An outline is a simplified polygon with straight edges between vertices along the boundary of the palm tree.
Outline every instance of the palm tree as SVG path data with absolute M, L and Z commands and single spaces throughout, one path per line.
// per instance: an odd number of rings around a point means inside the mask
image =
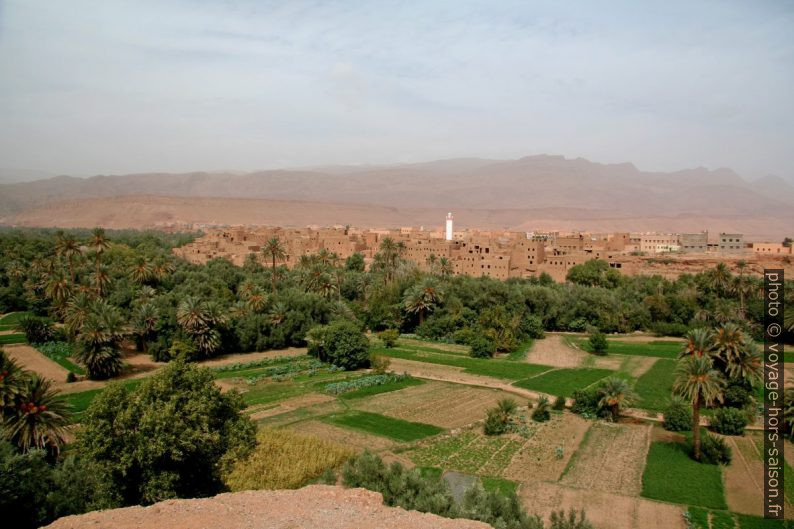
M 689 331 L 686 336 L 683 350 L 678 354 L 679 359 L 689 356 L 696 356 L 700 357 L 705 356 L 710 357 L 714 349 L 714 343 L 713 334 L 711 330 L 704 328 L 699 328 Z
M 288 309 L 286 305 L 282 301 L 275 302 L 268 313 L 268 319 L 272 325 L 277 326 L 284 322 L 286 320 Z
M 98 279 L 101 275 L 100 271 L 101 259 L 102 254 L 109 248 L 109 242 L 106 236 L 104 228 L 97 227 L 93 229 L 90 241 L 90 244 L 93 248 L 95 253 L 95 284 L 98 293 L 101 297 L 102 294 L 100 283 Z
M 153 272 L 152 267 L 148 261 L 143 257 L 138 257 L 130 272 L 130 279 L 139 285 L 143 285 L 153 278 Z
M 132 326 L 135 334 L 139 337 L 143 352 L 148 354 L 148 343 L 152 338 L 156 329 L 159 317 L 158 311 L 154 304 L 150 303 L 143 303 L 136 308 L 133 312 Z
M 515 413 L 517 409 L 517 405 L 516 401 L 510 398 L 506 398 L 504 399 L 500 399 L 497 403 L 497 409 L 501 419 L 503 423 L 507 423 L 510 419 Z
M 673 392 L 692 403 L 693 411 L 693 432 L 694 458 L 699 461 L 701 457 L 700 418 L 700 409 L 703 405 L 710 406 L 716 402 L 723 402 L 723 393 L 726 383 L 725 379 L 721 373 L 713 367 L 711 358 L 704 355 L 693 355 L 682 360 L 676 368 Z
M 453 274 L 454 270 L 452 264 L 447 257 L 440 257 L 438 265 L 439 272 L 441 276 L 449 276 Z
M 599 408 L 606 411 L 611 421 L 616 421 L 619 417 L 623 408 L 631 405 L 636 399 L 636 395 L 627 381 L 622 378 L 611 376 L 602 381 L 597 390 L 597 394 L 599 398 Z
M 262 249 L 263 254 L 271 259 L 271 288 L 274 293 L 276 289 L 276 265 L 277 261 L 284 261 L 286 258 L 286 251 L 284 246 L 281 241 L 277 236 L 272 236 L 265 244 Z
M 728 267 L 724 262 L 720 262 L 710 272 L 710 285 L 717 293 L 724 293 L 729 289 L 732 279 L 732 275 Z
M 151 276 L 155 281 L 160 282 L 169 274 L 173 271 L 173 266 L 168 261 L 162 260 L 157 260 L 151 267 Z
M 713 335 L 714 346 L 713 349 L 715 353 L 726 365 L 732 360 L 740 357 L 743 353 L 746 342 L 745 335 L 739 326 L 733 323 L 722 323 L 716 330 Z
M 191 296 L 184 299 L 177 308 L 177 321 L 192 338 L 198 350 L 207 357 L 217 350 L 220 345 L 220 334 L 214 327 L 225 323 L 226 319 L 222 309 L 217 303 L 204 301 Z
M 73 286 L 75 282 L 74 263 L 75 258 L 81 255 L 80 247 L 77 241 L 69 234 L 63 234 L 62 232 L 58 234 L 56 244 L 56 254 L 67 259 L 70 279 Z
M 97 294 L 100 298 L 104 295 L 110 282 L 110 278 L 107 267 L 100 263 L 96 268 L 94 273 L 92 275 L 92 281 L 95 287 Z
M 435 306 L 442 302 L 444 295 L 435 282 L 427 278 L 420 284 L 416 285 L 407 291 L 404 298 L 404 304 L 405 308 L 408 312 L 418 314 L 419 318 L 419 325 L 423 323 L 426 312 L 434 310 Z
M 6 435 L 9 440 L 25 452 L 35 448 L 42 449 L 57 454 L 65 441 L 66 428 L 69 423 L 69 405 L 52 387 L 50 381 L 42 378 L 34 373 L 26 378 L 18 398 L 18 403 L 16 414 L 11 417 L 6 426 Z
M 78 292 L 69 299 L 64 310 L 65 315 L 64 320 L 67 332 L 72 337 L 76 336 L 81 330 L 87 316 L 91 312 L 92 300 L 87 292 Z
M 728 377 L 747 381 L 754 385 L 758 383 L 761 379 L 763 371 L 763 364 L 760 344 L 749 340 L 739 354 L 732 357 L 726 362 L 725 371 Z
M 71 294 L 72 286 L 73 285 L 65 275 L 61 272 L 55 271 L 48 279 L 45 289 L 46 296 L 52 300 L 55 306 L 60 312 L 64 307 Z
M 87 315 L 77 338 L 78 346 L 75 353 L 75 358 L 86 367 L 89 377 L 93 379 L 106 379 L 115 376 L 121 371 L 122 365 L 119 346 L 124 336 L 124 322 L 120 311 L 115 307 L 103 301 L 99 301 L 92 306 L 91 312 Z
M 6 410 L 14 407 L 24 383 L 26 374 L 19 366 L 15 360 L 8 357 L 6 353 L 0 347 L 0 418 L 4 415 Z
M 206 308 L 204 303 L 200 298 L 193 296 L 188 296 L 178 305 L 176 317 L 179 324 L 190 334 L 197 334 L 201 332 L 209 326 L 209 318 L 206 312 Z
M 438 260 L 437 256 L 433 253 L 432 253 L 426 258 L 426 263 L 431 274 L 435 275 L 436 271 L 436 267 L 438 262 Z

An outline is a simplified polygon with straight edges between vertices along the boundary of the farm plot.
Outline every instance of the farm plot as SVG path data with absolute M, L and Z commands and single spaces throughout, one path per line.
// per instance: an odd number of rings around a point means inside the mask
M 462 427 L 484 418 L 487 409 L 493 407 L 500 398 L 515 397 L 502 391 L 427 380 L 426 384 L 411 387 L 390 393 L 378 395 L 365 399 L 358 399 L 350 403 L 354 408 L 383 414 L 405 420 L 427 423 L 446 428 Z
M 570 369 L 563 368 L 550 371 L 531 378 L 525 379 L 514 383 L 513 386 L 558 396 L 570 397 L 575 390 L 585 388 L 613 373 L 612 371 L 601 369 L 590 369 L 586 368 Z
M 0 335 L 0 346 L 5 345 L 19 344 L 23 344 L 27 343 L 26 336 L 20 333 L 9 333 Z
M 676 359 L 682 348 L 682 341 L 670 340 L 651 340 L 647 341 L 623 340 L 610 339 L 608 342 L 608 354 L 613 355 L 623 355 L 653 357 L 671 359 Z M 590 351 L 590 346 L 587 338 L 571 338 L 572 342 L 585 351 Z
M 523 440 L 519 437 L 506 435 L 500 436 L 486 436 L 470 430 L 455 433 L 419 447 L 411 451 L 408 456 L 417 466 L 436 467 L 471 474 L 490 476 L 500 476 L 522 444 Z
M 465 345 L 428 341 L 412 338 L 401 337 L 398 342 L 400 347 L 410 349 L 425 351 L 459 355 L 468 356 L 470 351 L 470 347 Z
M 641 478 L 645 462 L 651 427 L 642 425 L 628 425 L 604 423 L 596 423 L 591 427 L 579 449 L 573 457 L 560 483 L 569 486 L 633 496 L 639 495 L 641 491 Z
M 591 425 L 591 422 L 571 413 L 554 414 L 551 420 L 545 423 L 539 423 L 535 432 L 521 447 L 513 457 L 503 473 L 504 478 L 521 482 L 540 481 L 557 481 Z
M 250 418 L 256 421 L 264 418 L 286 413 L 299 409 L 311 407 L 329 402 L 333 402 L 335 398 L 329 395 L 318 393 L 308 393 L 273 404 L 253 408 L 247 411 L 251 411 Z
M 396 419 L 379 414 L 361 411 L 351 411 L 346 413 L 327 416 L 322 419 L 336 425 L 354 429 L 404 442 L 414 441 L 440 433 L 444 430 L 433 425 Z
M 536 340 L 534 344 L 525 359 L 529 363 L 552 366 L 562 368 L 580 367 L 592 355 L 580 349 L 569 346 L 561 335 L 548 334 L 544 339 Z
M 31 346 L 18 344 L 4 347 L 6 352 L 11 358 L 17 361 L 22 368 L 38 373 L 41 377 L 53 380 L 57 385 L 64 384 L 69 371 Z
M 650 447 L 642 480 L 642 493 L 644 497 L 675 503 L 687 504 L 721 510 L 726 509 L 721 467 L 717 465 L 701 464 L 690 458 L 683 444 L 675 443 L 653 442 Z
M 655 411 L 663 411 L 669 403 L 673 384 L 675 377 L 674 372 L 676 364 L 675 360 L 663 359 L 658 359 L 648 371 L 637 379 L 634 389 L 639 397 L 636 407 L 643 409 Z
M 5 331 L 14 330 L 21 319 L 26 316 L 31 314 L 28 312 L 13 312 L 4 315 L 0 317 L 0 331 Z
M 313 435 L 319 438 L 335 442 L 343 446 L 349 447 L 360 452 L 366 450 L 373 452 L 381 452 L 393 447 L 398 443 L 385 437 L 375 435 L 371 435 L 358 431 L 336 426 L 328 423 L 317 420 L 308 420 L 289 425 L 287 428 L 300 433 Z
M 535 513 L 547 518 L 553 510 L 585 510 L 587 518 L 596 529 L 687 529 L 686 524 L 682 515 L 683 508 L 638 497 L 624 496 L 601 491 L 570 488 L 557 483 L 539 482 L 519 487 L 519 498 L 528 512 Z
M 741 513 L 763 516 L 763 484 L 762 479 L 764 472 L 762 459 L 752 439 L 747 437 L 726 437 L 726 440 L 733 449 L 733 460 L 724 472 L 726 501 L 730 510 Z

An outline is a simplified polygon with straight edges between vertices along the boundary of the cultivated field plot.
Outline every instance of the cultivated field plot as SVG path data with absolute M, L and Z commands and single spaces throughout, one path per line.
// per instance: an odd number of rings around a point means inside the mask
M 521 447 L 524 440 L 517 436 L 504 435 L 500 436 L 486 436 L 471 430 L 461 432 L 444 437 L 419 447 L 408 453 L 408 457 L 418 466 L 435 467 L 471 474 L 487 476 L 500 476 L 508 465 L 515 454 Z
M 516 382 L 512 385 L 522 388 L 558 396 L 570 397 L 575 390 L 586 388 L 614 372 L 602 369 L 576 368 L 563 368 L 546 372 L 537 376 Z
M 566 467 L 571 457 L 577 450 L 585 434 L 591 426 L 591 422 L 571 413 L 553 414 L 551 420 L 545 423 L 537 423 L 534 433 L 530 438 L 525 441 L 503 472 L 505 478 L 521 482 L 540 481 L 557 481 Z
M 0 331 L 13 331 L 16 327 L 20 320 L 24 317 L 31 314 L 28 312 L 13 312 L 0 316 Z
M 65 368 L 47 357 L 39 351 L 31 346 L 27 345 L 12 345 L 3 347 L 9 357 L 16 360 L 22 368 L 37 373 L 44 378 L 55 381 L 56 386 L 65 385 L 65 381 L 69 371 Z
M 425 384 L 350 402 L 351 406 L 362 410 L 379 413 L 405 420 L 427 423 L 446 428 L 462 427 L 484 418 L 487 409 L 493 407 L 499 399 L 517 397 L 502 391 L 427 380 Z
M 360 411 L 351 411 L 346 413 L 330 415 L 322 419 L 336 425 L 363 431 L 372 434 L 387 437 L 398 441 L 409 442 L 414 441 L 441 433 L 443 429 L 433 425 L 396 419 L 375 413 Z
M 642 489 L 641 480 L 647 453 L 651 426 L 615 424 L 599 422 L 591 427 L 573 458 L 560 482 L 569 486 L 632 496 L 638 496 Z
M 691 459 L 684 445 L 677 443 L 653 442 L 650 447 L 642 480 L 643 486 L 641 494 L 645 497 L 675 503 L 687 504 L 721 510 L 727 509 L 722 478 L 722 466 L 702 464 Z
M 669 403 L 672 390 L 672 386 L 675 378 L 674 372 L 676 364 L 676 360 L 664 359 L 658 359 L 647 372 L 638 378 L 634 389 L 640 398 L 634 407 L 656 411 L 663 411 Z
M 648 341 L 608 339 L 608 354 L 638 356 L 654 357 L 670 359 L 676 359 L 679 353 L 682 349 L 683 340 L 669 340 L 652 339 Z M 584 351 L 590 351 L 589 343 L 587 338 L 573 338 L 568 338 Z
M 343 446 L 349 447 L 357 451 L 369 450 L 371 452 L 380 452 L 394 447 L 397 443 L 394 441 L 385 437 L 375 435 L 371 435 L 358 431 L 336 426 L 328 423 L 317 420 L 309 420 L 290 424 L 287 428 L 296 432 L 313 435 L 322 439 L 333 441 Z
M 0 346 L 4 345 L 19 344 L 23 344 L 27 343 L 26 337 L 24 334 L 11 332 L 11 333 L 0 334 Z
M 273 404 L 255 407 L 249 409 L 251 419 L 256 421 L 264 418 L 290 412 L 298 409 L 312 407 L 329 402 L 335 401 L 335 397 L 321 393 L 308 393 Z
M 518 380 L 531 377 L 549 370 L 551 366 L 546 366 L 508 360 L 472 358 L 460 355 L 446 354 L 413 350 L 401 348 L 374 348 L 373 352 L 377 354 L 402 359 L 461 368 L 467 373 L 509 380 Z
M 752 439 L 748 437 L 725 437 L 726 440 L 733 450 L 733 459 L 731 463 L 724 471 L 725 491 L 726 499 L 729 509 L 736 512 L 761 516 L 763 515 L 763 477 L 764 473 L 761 455 Z
M 683 508 L 642 498 L 625 496 L 600 491 L 570 488 L 557 483 L 537 482 L 532 484 L 522 485 L 519 489 L 519 498 L 528 512 L 536 513 L 547 519 L 552 511 L 573 509 L 577 511 L 584 509 L 588 520 L 598 529 L 687 529 L 683 516 Z
M 536 340 L 534 344 L 524 360 L 529 363 L 565 368 L 580 367 L 591 355 L 583 350 L 570 347 L 561 335 L 548 334 L 544 339 Z
M 470 351 L 470 347 L 464 345 L 427 341 L 416 339 L 401 337 L 398 343 L 401 348 L 412 349 L 423 351 L 437 352 L 449 354 L 468 356 Z

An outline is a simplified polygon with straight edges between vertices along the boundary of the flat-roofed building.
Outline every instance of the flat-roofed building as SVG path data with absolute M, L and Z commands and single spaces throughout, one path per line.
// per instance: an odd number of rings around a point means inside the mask
M 708 250 L 708 232 L 706 231 L 696 233 L 683 233 L 679 235 L 679 241 L 680 251 L 686 253 L 706 253 Z

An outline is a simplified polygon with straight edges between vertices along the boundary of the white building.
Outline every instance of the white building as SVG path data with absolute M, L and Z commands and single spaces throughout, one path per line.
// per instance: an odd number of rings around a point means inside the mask
M 445 240 L 449 241 L 453 241 L 453 216 L 451 212 L 449 212 L 446 217 L 446 221 Z

